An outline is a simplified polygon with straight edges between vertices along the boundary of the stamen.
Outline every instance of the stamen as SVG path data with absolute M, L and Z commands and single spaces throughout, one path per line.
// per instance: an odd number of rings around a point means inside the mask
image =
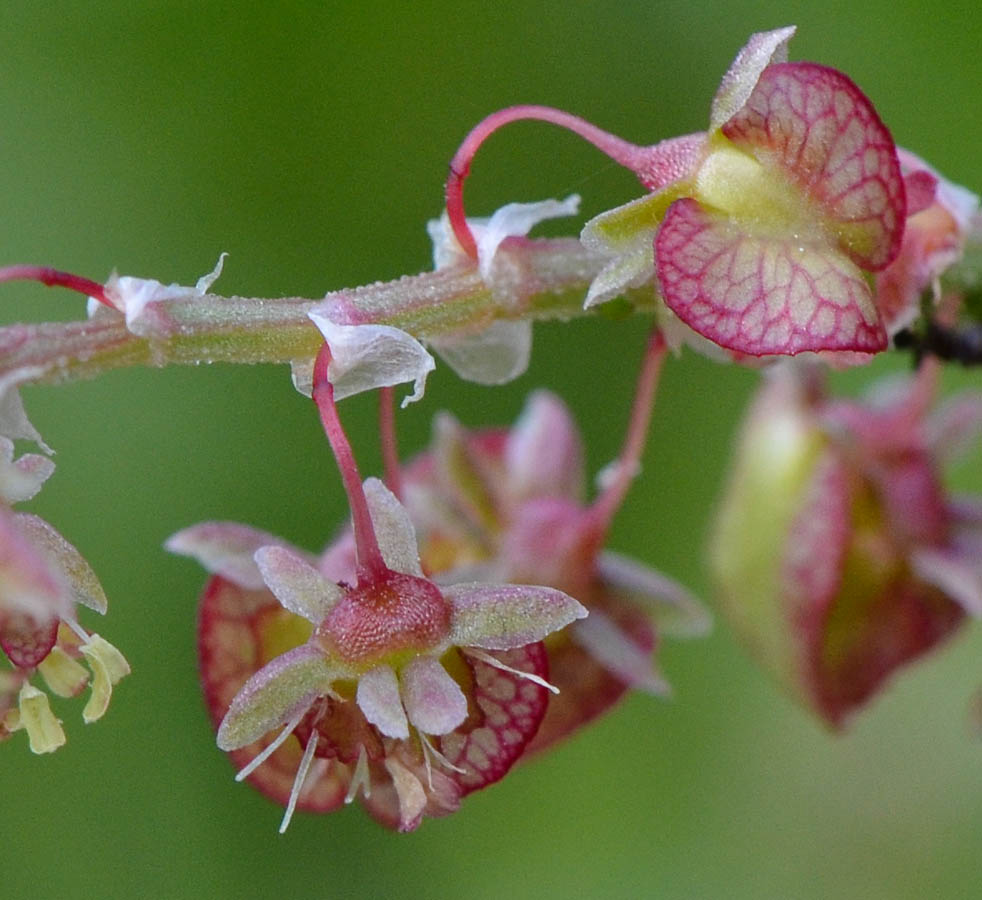
M 622 503 L 633 479 L 640 469 L 640 462 L 650 422 L 657 387 L 662 366 L 667 350 L 664 338 L 656 327 L 650 334 L 639 376 L 624 444 L 619 458 L 615 464 L 609 482 L 593 504 L 592 511 L 599 528 L 605 531 Z
M 328 377 L 328 368 L 331 358 L 330 347 L 325 342 L 319 351 L 314 364 L 312 396 L 318 408 L 324 429 L 338 465 L 351 510 L 356 552 L 359 581 L 374 581 L 387 570 L 379 548 L 357 465 L 352 450 L 337 413 L 333 387 Z
M 430 761 L 430 754 L 434 758 L 442 765 L 448 769 L 459 774 L 467 774 L 466 770 L 454 765 L 439 751 L 434 747 L 426 735 L 421 732 L 417 732 L 424 750 L 424 758 L 426 766 L 429 785 L 431 791 L 433 790 L 431 766 Z
M 101 303 L 115 310 L 116 308 L 110 301 L 106 295 L 104 285 L 76 275 L 46 267 L 22 264 L 0 268 L 0 283 L 15 280 L 30 280 L 39 282 L 47 286 L 56 286 L 63 287 L 94 298 Z
M 310 767 L 319 738 L 319 733 L 315 730 L 311 734 L 299 766 L 285 813 L 279 829 L 280 834 L 285 833 L 291 820 Z
M 292 717 L 286 724 L 278 736 L 258 755 L 236 774 L 235 781 L 240 782 L 250 775 L 278 749 L 290 735 L 310 708 L 310 703 L 306 707 Z
M 462 648 L 463 652 L 495 668 L 515 675 L 539 685 L 558 695 L 561 689 L 538 676 L 509 666 L 482 650 L 472 647 Z
M 463 187 L 470 170 L 471 163 L 480 145 L 494 132 L 505 125 L 520 120 L 539 120 L 559 126 L 573 132 L 592 144 L 616 162 L 637 173 L 644 163 L 644 149 L 607 132 L 572 114 L 550 107 L 535 105 L 519 105 L 500 110 L 488 116 L 474 127 L 464 140 L 450 163 L 450 173 L 445 187 L 446 207 L 449 221 L 458 242 L 465 253 L 473 259 L 477 260 L 477 246 L 465 215 L 463 199 Z
M 87 643 L 90 639 L 90 634 L 75 621 L 74 620 L 62 618 L 61 621 L 65 624 L 81 639 L 83 643 Z
M 360 748 L 359 755 L 351 781 L 344 800 L 344 804 L 349 804 L 354 800 L 360 787 L 362 789 L 363 795 L 366 799 L 371 797 L 371 790 L 370 771 L 368 765 L 367 753 L 363 744 Z
M 319 780 L 325 774 L 332 763 L 329 759 L 315 757 L 303 787 L 300 792 L 299 797 L 302 799 L 311 793 Z

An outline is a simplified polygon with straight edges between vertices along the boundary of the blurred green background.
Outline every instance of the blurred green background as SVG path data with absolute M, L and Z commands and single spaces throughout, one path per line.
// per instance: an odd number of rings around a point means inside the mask
M 33 758 L 20 734 L 0 748 L 0 896 L 189 898 L 318 897 L 906 898 L 975 896 L 982 873 L 982 745 L 970 733 L 967 707 L 982 678 L 977 627 L 897 681 L 842 737 L 832 737 L 775 689 L 720 626 L 708 641 L 666 645 L 662 661 L 677 694 L 671 703 L 633 697 L 595 727 L 411 836 L 389 835 L 356 808 L 326 817 L 297 816 L 286 836 L 276 835 L 280 811 L 233 778 L 207 723 L 196 685 L 194 634 L 200 569 L 159 549 L 174 530 L 209 517 L 247 521 L 318 549 L 346 512 L 336 472 L 309 404 L 291 389 L 287 369 L 215 367 L 205 370 L 126 371 L 89 383 L 24 391 L 31 418 L 58 453 L 56 474 L 32 506 L 78 546 L 98 570 L 112 602 L 106 622 L 83 619 L 125 650 L 134 668 L 101 724 L 83 727 L 78 703 L 58 705 L 70 742 L 52 757 Z M 979 45 L 982 19 L 975 6 L 916 2 L 545 2 L 541 0 L 237 4 L 181 0 L 6 2 L 0 8 L 1 262 L 42 262 L 102 280 L 112 270 L 190 284 L 228 250 L 223 293 L 307 296 L 429 267 L 424 221 L 438 213 L 447 161 L 469 127 L 490 111 L 517 102 L 557 104 L 641 143 L 704 128 L 716 83 L 750 31 L 798 23 L 791 58 L 819 60 L 847 71 L 869 94 L 896 137 L 957 181 L 982 189 Z M 706 592 L 702 544 L 734 427 L 756 377 L 686 356 L 668 367 L 643 474 L 616 524 L 611 543 Z M 494 390 L 463 384 L 441 367 L 424 401 L 399 416 L 405 450 L 421 448 L 435 410 L 450 407 L 468 425 L 512 422 L 530 388 L 546 384 L 565 396 L 583 425 L 593 472 L 615 455 L 645 330 L 638 321 L 538 327 L 532 371 L 512 386 Z M 576 139 L 543 124 L 514 125 L 481 149 L 467 193 L 471 212 L 483 215 L 505 202 L 582 194 L 587 216 L 638 194 L 635 181 Z M 80 317 L 78 298 L 28 285 L 4 286 L 4 321 Z M 355 397 L 341 409 L 366 473 L 378 468 L 373 401 Z M 982 487 L 978 458 L 959 472 L 964 486 Z M 867 370 L 843 379 L 854 387 L 872 377 Z

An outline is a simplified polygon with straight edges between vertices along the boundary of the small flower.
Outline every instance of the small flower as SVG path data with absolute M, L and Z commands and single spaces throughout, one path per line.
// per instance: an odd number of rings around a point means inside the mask
M 962 186 L 947 181 L 925 162 L 908 151 L 898 149 L 899 158 L 908 188 L 908 215 L 900 252 L 894 261 L 876 275 L 876 301 L 888 331 L 892 335 L 913 322 L 920 310 L 920 301 L 925 292 L 931 292 L 936 303 L 941 297 L 940 279 L 943 274 L 962 259 L 966 240 L 977 223 L 980 198 Z M 920 184 L 920 192 L 911 186 Z
M 892 139 L 870 103 L 850 79 L 838 71 L 813 63 L 785 63 L 792 28 L 754 35 L 727 74 L 714 101 L 708 134 L 686 138 L 685 170 L 643 198 L 595 218 L 584 228 L 583 243 L 614 255 L 591 288 L 588 305 L 616 296 L 627 285 L 646 281 L 655 273 L 661 297 L 670 312 L 704 338 L 730 351 L 751 356 L 820 351 L 878 352 L 886 347 L 886 333 L 864 273 L 884 269 L 899 253 L 906 211 L 904 184 Z M 676 144 L 665 143 L 660 152 L 676 155 Z
M 941 483 L 940 468 L 982 426 L 982 398 L 975 394 L 957 398 L 933 416 L 926 415 L 933 396 L 934 365 L 927 363 L 915 380 L 881 386 L 868 402 L 833 401 L 813 372 L 777 369 L 764 385 L 747 418 L 714 533 L 711 558 L 725 614 L 756 656 L 793 694 L 835 728 L 879 690 L 894 671 L 915 660 L 954 632 L 967 613 L 982 615 L 982 520 L 978 501 L 949 496 Z
M 631 687 L 664 696 L 670 689 L 654 663 L 656 640 L 663 635 L 690 636 L 703 634 L 709 629 L 709 615 L 683 587 L 656 571 L 603 548 L 611 512 L 604 491 L 593 505 L 584 503 L 583 447 L 565 404 L 547 391 L 536 391 L 513 429 L 468 432 L 446 414 L 437 419 L 432 448 L 404 471 L 406 503 L 419 536 L 424 566 L 443 584 L 472 577 L 543 584 L 555 587 L 582 601 L 590 616 L 547 638 L 551 681 L 559 688 L 531 749 L 542 750 L 611 707 Z
M 167 543 L 171 550 L 194 555 L 225 575 L 236 573 L 240 584 L 217 578 L 206 593 L 201 622 L 203 677 L 207 693 L 223 706 L 231 683 L 235 690 L 218 728 L 218 747 L 231 752 L 247 749 L 252 758 L 239 775 L 249 777 L 293 735 L 303 750 L 288 799 L 280 793 L 283 755 L 260 781 L 262 789 L 288 804 L 282 831 L 297 805 L 329 810 L 363 792 L 370 812 L 385 824 L 403 831 L 415 829 L 424 817 L 453 811 L 464 794 L 502 778 L 533 736 L 545 711 L 545 657 L 538 644 L 546 635 L 587 614 L 576 601 L 554 588 L 472 583 L 438 587 L 421 569 L 414 529 L 403 506 L 376 478 L 362 484 L 335 411 L 324 346 L 314 370 L 314 393 L 353 508 L 354 564 L 330 576 L 301 552 L 281 544 L 264 544 L 265 535 L 214 523 L 180 532 Z M 286 613 L 271 610 L 266 593 L 248 590 L 261 581 Z M 258 661 L 264 664 L 240 686 L 240 676 Z M 225 661 L 237 655 L 246 662 L 230 672 Z M 258 650 L 266 642 L 278 652 Z M 247 627 L 228 627 L 236 618 Z M 310 788 L 305 784 L 316 764 Z
M 66 742 L 60 723 L 51 712 L 46 695 L 29 681 L 38 671 L 51 691 L 59 696 L 76 696 L 89 681 L 89 672 L 77 660 L 84 658 L 93 674 L 92 694 L 82 713 L 86 723 L 100 718 L 106 710 L 113 685 L 130 670 L 118 650 L 96 634 L 89 634 L 74 620 L 77 602 L 104 614 L 107 600 L 98 579 L 81 554 L 44 520 L 30 514 L 14 512 L 7 504 L 32 498 L 55 468 L 48 458 L 29 453 L 13 460 L 13 442 L 0 436 L 0 648 L 14 669 L 0 674 L 0 739 L 22 729 L 27 732 L 33 753 L 51 752 Z

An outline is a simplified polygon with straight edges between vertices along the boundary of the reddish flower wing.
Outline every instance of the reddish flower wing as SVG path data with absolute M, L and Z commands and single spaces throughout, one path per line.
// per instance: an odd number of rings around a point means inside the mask
M 885 267 L 899 253 L 906 211 L 904 184 L 892 137 L 868 99 L 850 79 L 839 71 L 813 63 L 776 63 L 763 71 L 745 106 L 722 126 L 722 133 L 735 144 L 782 171 L 826 214 L 844 252 L 859 266 L 872 271 Z
M 56 643 L 60 619 L 55 618 L 40 625 L 29 615 L 22 613 L 12 613 L 4 617 L 0 617 L 0 645 L 14 666 L 24 669 L 32 669 L 45 659 Z
M 753 235 L 725 218 L 707 211 L 693 198 L 683 198 L 672 204 L 656 236 L 655 247 L 658 279 L 667 305 L 690 327 L 720 346 L 750 355 L 783 354 L 822 350 L 848 350 L 870 353 L 885 349 L 887 338 L 862 273 L 843 255 L 824 245 L 803 243 L 793 234 L 783 237 Z
M 450 775 L 461 787 L 463 795 L 490 785 L 502 778 L 521 755 L 538 730 L 550 699 L 549 691 L 540 685 L 475 658 L 465 652 L 460 654 L 470 673 L 472 688 L 465 691 L 471 702 L 468 719 L 454 732 L 440 738 L 441 752 L 461 773 L 454 772 Z M 512 650 L 487 652 L 505 665 L 544 679 L 549 678 L 549 662 L 542 642 Z
M 935 587 L 912 579 L 905 566 L 896 562 L 894 547 L 884 546 L 875 529 L 863 524 L 865 517 L 857 511 L 869 500 L 863 496 L 870 488 L 850 477 L 844 462 L 829 455 L 815 473 L 806 501 L 798 516 L 789 541 L 790 552 L 785 561 L 784 578 L 797 602 L 786 611 L 800 642 L 799 675 L 807 700 L 832 727 L 841 727 L 849 715 L 866 703 L 897 669 L 913 661 L 954 632 L 964 618 L 964 609 Z
M 269 590 L 247 590 L 219 576 L 213 576 L 207 584 L 200 603 L 198 625 L 198 644 L 200 675 L 206 704 L 213 726 L 217 729 L 235 696 L 247 680 L 275 656 L 303 641 L 310 626 L 301 619 L 285 610 Z M 303 750 L 296 736 L 290 736 L 247 780 L 260 792 L 281 805 L 287 805 Z M 298 809 L 316 812 L 329 812 L 342 804 L 348 787 L 347 769 L 331 765 L 311 770 L 297 805 Z M 238 770 L 253 760 L 277 735 L 272 733 L 245 747 L 228 753 Z
M 721 134 L 763 167 L 761 205 L 751 196 L 758 188 L 747 186 L 746 208 L 717 210 L 692 198 L 679 199 L 669 208 L 655 238 L 656 275 L 667 306 L 695 331 L 726 349 L 754 356 L 828 350 L 872 353 L 886 348 L 886 333 L 862 271 L 887 267 L 900 251 L 906 213 L 905 187 L 892 138 L 866 97 L 849 78 L 835 70 L 809 63 L 778 63 L 765 68 L 745 104 L 721 126 Z
M 799 608 L 788 611 L 795 626 L 808 636 L 805 643 L 811 643 L 811 637 L 823 627 L 828 605 L 842 587 L 842 572 L 852 535 L 850 479 L 845 466 L 835 456 L 827 455 L 817 466 L 807 490 L 801 510 L 795 518 L 782 565 L 782 581 L 801 597 Z

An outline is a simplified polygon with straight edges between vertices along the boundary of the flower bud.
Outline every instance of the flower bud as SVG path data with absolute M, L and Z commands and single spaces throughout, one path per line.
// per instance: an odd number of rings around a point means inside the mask
M 982 568 L 965 537 L 978 528 L 946 494 L 938 474 L 944 438 L 951 430 L 924 416 L 931 395 L 930 374 L 877 393 L 870 402 L 831 402 L 811 372 L 789 368 L 772 372 L 748 414 L 712 537 L 711 562 L 723 610 L 738 634 L 764 666 L 801 701 L 835 728 L 880 689 L 895 669 L 912 662 L 952 633 L 968 611 L 977 612 L 982 604 Z

